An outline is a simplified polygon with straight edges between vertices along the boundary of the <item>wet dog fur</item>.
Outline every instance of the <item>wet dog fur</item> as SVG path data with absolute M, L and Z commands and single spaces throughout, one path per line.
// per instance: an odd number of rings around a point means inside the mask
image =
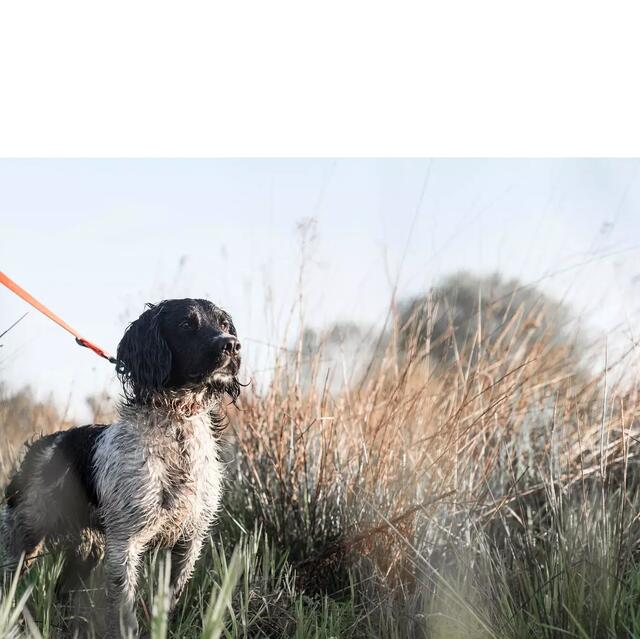
M 124 393 L 117 421 L 109 425 L 88 425 L 44 436 L 29 445 L 21 465 L 6 488 L 6 500 L 0 518 L 4 556 L 9 568 L 14 570 L 23 555 L 27 567 L 47 543 L 56 543 L 65 551 L 66 576 L 72 583 L 84 583 L 99 560 L 104 559 L 106 606 L 105 626 L 107 637 L 137 636 L 138 626 L 135 611 L 135 596 L 139 566 L 145 550 L 151 547 L 170 548 L 172 558 L 170 607 L 174 607 L 193 570 L 219 506 L 223 475 L 219 454 L 219 429 L 224 419 L 224 403 L 236 400 L 241 389 L 237 379 L 240 344 L 230 315 L 204 299 L 175 299 L 148 306 L 141 316 L 129 325 L 118 347 L 116 368 Z

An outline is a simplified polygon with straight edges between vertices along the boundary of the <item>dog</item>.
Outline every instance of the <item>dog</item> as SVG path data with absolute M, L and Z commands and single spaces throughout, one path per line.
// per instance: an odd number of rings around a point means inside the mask
M 86 580 L 97 561 L 104 559 L 107 637 L 138 635 L 135 600 L 138 571 L 145 550 L 152 547 L 171 549 L 170 608 L 174 608 L 193 571 L 204 540 L 218 510 L 224 473 L 219 457 L 219 431 L 225 420 L 225 395 L 234 403 L 239 395 L 240 343 L 230 315 L 205 299 L 174 299 L 146 305 L 146 310 L 128 326 L 117 348 L 116 372 L 123 387 L 123 399 L 119 407 L 117 421 L 109 425 L 88 425 L 47 435 L 29 445 L 25 457 L 7 487 L 1 522 L 5 559 L 14 570 L 24 553 L 26 567 L 37 556 L 45 542 L 57 542 L 64 550 L 68 575 L 79 582 Z

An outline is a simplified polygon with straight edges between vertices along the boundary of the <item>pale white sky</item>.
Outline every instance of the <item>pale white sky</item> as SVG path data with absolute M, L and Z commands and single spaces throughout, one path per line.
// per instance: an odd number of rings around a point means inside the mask
M 398 277 L 400 296 L 422 291 L 444 274 L 462 268 L 486 273 L 496 269 L 527 282 L 538 281 L 543 289 L 565 299 L 586 316 L 594 330 L 615 331 L 617 340 L 628 341 L 638 319 L 640 283 L 640 166 L 637 160 L 4 160 L 0 160 L 0 268 L 93 341 L 113 352 L 128 321 L 142 312 L 144 302 L 183 296 L 207 297 L 231 311 L 243 341 L 247 375 L 264 376 L 272 362 L 273 350 L 259 342 L 278 342 L 297 292 L 300 255 L 299 220 L 316 218 L 315 234 L 304 275 L 305 316 L 315 328 L 340 318 L 375 324 L 384 318 L 393 284 Z M 76 345 L 69 335 L 4 289 L 0 291 L 0 333 L 28 309 L 30 315 L 0 341 L 0 378 L 14 389 L 30 383 L 42 397 L 52 392 L 60 403 L 69 403 L 78 420 L 85 417 L 84 397 L 105 388 L 117 391 L 112 366 Z

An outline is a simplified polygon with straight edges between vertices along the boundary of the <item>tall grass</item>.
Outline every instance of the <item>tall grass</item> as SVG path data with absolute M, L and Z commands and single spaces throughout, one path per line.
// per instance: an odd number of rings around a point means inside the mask
M 481 312 L 476 330 L 461 343 L 453 328 L 434 344 L 429 333 L 429 309 L 416 306 L 411 322 L 391 313 L 390 329 L 365 350 L 372 358 L 361 376 L 335 391 L 320 346 L 311 360 L 283 351 L 267 389 L 246 391 L 237 410 L 231 408 L 227 435 L 228 480 L 223 509 L 209 546 L 171 621 L 166 615 L 167 558 L 158 552 L 149 559 L 140 591 L 140 619 L 154 637 L 380 637 L 389 638 L 640 637 L 640 570 L 636 561 L 639 541 L 638 402 L 635 380 L 611 383 L 622 362 L 610 363 L 598 373 L 576 356 L 575 347 L 539 333 L 539 320 L 515 309 L 485 336 Z M 60 636 L 66 623 L 49 596 L 56 577 L 52 565 L 44 562 L 20 581 L 26 600 L 7 590 L 0 611 L 4 635 L 31 633 L 29 622 L 18 624 L 25 602 L 44 637 Z

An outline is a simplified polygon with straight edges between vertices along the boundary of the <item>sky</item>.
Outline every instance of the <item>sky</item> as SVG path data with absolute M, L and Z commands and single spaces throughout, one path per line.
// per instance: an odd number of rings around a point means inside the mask
M 179 297 L 207 297 L 232 313 L 243 345 L 246 378 L 268 379 L 277 347 L 295 334 L 300 294 L 305 323 L 318 329 L 340 319 L 373 325 L 383 323 L 394 288 L 399 298 L 422 292 L 448 273 L 463 269 L 480 273 L 503 272 L 568 302 L 588 323 L 594 334 L 628 346 L 634 338 L 640 309 L 640 161 L 632 160 L 584 159 L 518 160 L 475 159 L 123 160 L 0 160 L 0 269 L 91 340 L 113 353 L 127 324 L 142 312 L 144 303 Z M 0 334 L 26 311 L 28 316 L 0 340 L 0 379 L 10 391 L 30 385 L 41 399 L 50 396 L 78 420 L 87 418 L 86 396 L 106 390 L 117 396 L 118 388 L 112 366 L 74 343 L 72 337 L 4 288 L 0 292 Z

